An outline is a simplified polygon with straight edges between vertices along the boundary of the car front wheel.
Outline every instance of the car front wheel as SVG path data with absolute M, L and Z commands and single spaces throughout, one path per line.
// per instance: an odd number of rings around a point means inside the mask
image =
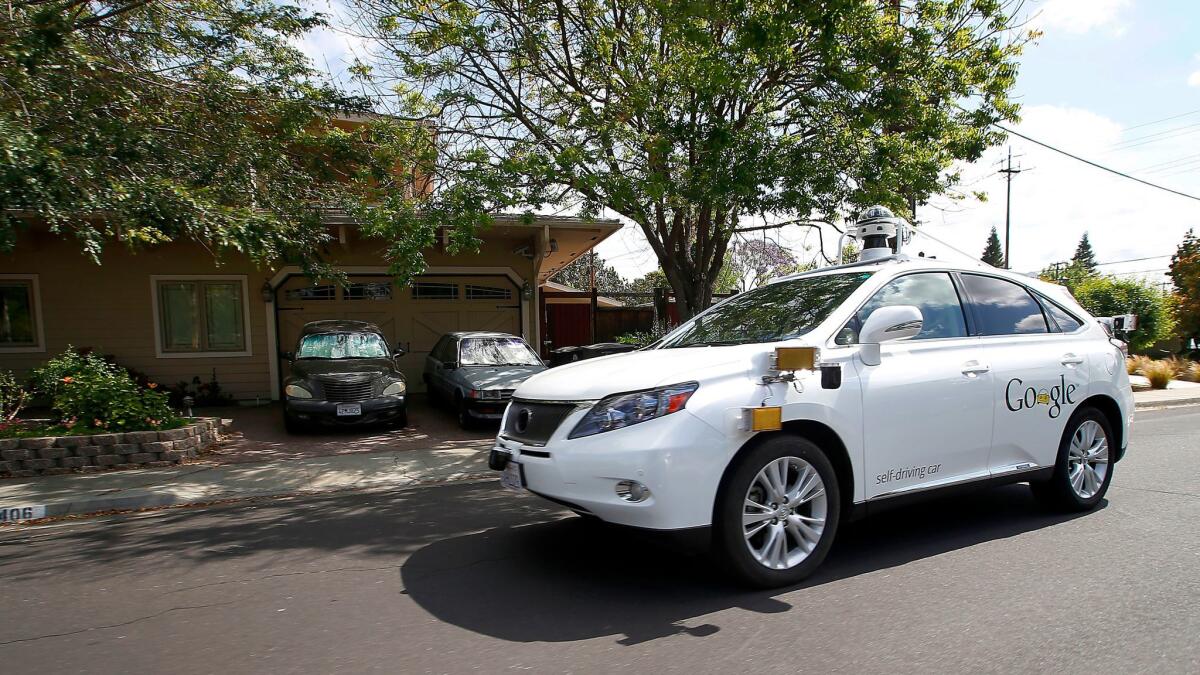
M 803 437 L 781 434 L 768 439 L 740 457 L 719 493 L 714 518 L 714 543 L 718 554 L 736 577 L 751 585 L 766 588 L 798 583 L 814 572 L 829 552 L 840 520 L 841 503 L 836 471 L 821 447 Z
M 1114 437 L 1108 419 L 1098 410 L 1091 407 L 1078 409 L 1068 422 L 1061 441 L 1054 472 L 1051 478 L 1045 481 L 1030 483 L 1035 495 L 1043 504 L 1058 510 L 1083 511 L 1093 509 L 1105 495 L 1112 478 L 1112 441 Z

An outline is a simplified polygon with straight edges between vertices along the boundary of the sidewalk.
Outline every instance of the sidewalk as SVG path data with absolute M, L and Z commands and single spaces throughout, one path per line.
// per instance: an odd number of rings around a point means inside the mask
M 487 449 L 467 448 L 409 449 L 387 452 L 340 455 L 222 465 L 184 465 L 177 468 L 44 477 L 34 480 L 0 480 L 0 511 L 13 520 L 212 502 L 223 500 L 337 491 L 351 489 L 401 487 L 422 483 L 452 481 L 496 476 L 487 468 Z M 1200 404 L 1200 387 L 1135 392 L 1137 410 Z

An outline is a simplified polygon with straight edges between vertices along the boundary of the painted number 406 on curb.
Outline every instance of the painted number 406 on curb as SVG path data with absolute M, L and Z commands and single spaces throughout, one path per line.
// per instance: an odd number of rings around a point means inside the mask
M 5 523 L 36 519 L 45 517 L 46 509 L 44 505 L 36 505 L 32 506 L 0 507 L 0 523 Z

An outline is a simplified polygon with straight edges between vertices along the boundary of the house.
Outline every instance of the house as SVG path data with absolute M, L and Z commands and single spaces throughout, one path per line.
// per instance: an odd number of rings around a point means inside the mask
M 194 242 L 175 242 L 134 253 L 119 245 L 109 246 L 99 267 L 83 256 L 76 242 L 34 224 L 19 235 L 13 254 L 0 254 L 0 370 L 27 372 L 70 345 L 93 348 L 163 384 L 216 377 L 227 394 L 239 399 L 279 399 L 282 351 L 292 350 L 302 324 L 317 319 L 360 319 L 378 323 L 391 341 L 409 350 L 400 361 L 413 391 L 420 391 L 423 360 L 440 334 L 458 330 L 497 330 L 523 335 L 534 347 L 542 344 L 543 327 L 539 314 L 541 289 L 552 274 L 621 228 L 618 221 L 552 217 L 495 216 L 493 226 L 481 234 L 482 246 L 478 253 L 451 254 L 441 244 L 426 252 L 427 270 L 405 287 L 397 287 L 388 275 L 381 242 L 360 236 L 354 223 L 331 213 L 325 220 L 335 238 L 325 257 L 348 276 L 348 286 L 306 278 L 295 265 L 261 269 L 246 257 L 224 256 L 218 265 L 211 253 Z

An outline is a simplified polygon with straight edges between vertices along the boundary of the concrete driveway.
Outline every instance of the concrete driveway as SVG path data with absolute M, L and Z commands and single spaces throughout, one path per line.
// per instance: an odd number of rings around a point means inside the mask
M 416 395 L 409 398 L 409 425 L 402 429 L 378 427 L 324 429 L 300 434 L 289 434 L 284 430 L 280 403 L 257 407 L 239 407 L 200 409 L 197 414 L 233 419 L 232 434 L 214 451 L 203 456 L 203 460 L 222 464 L 317 457 L 362 453 L 390 452 L 414 449 L 486 449 L 495 437 L 497 425 L 483 426 L 467 432 L 458 427 L 454 412 L 448 406 L 432 405 L 424 395 Z

